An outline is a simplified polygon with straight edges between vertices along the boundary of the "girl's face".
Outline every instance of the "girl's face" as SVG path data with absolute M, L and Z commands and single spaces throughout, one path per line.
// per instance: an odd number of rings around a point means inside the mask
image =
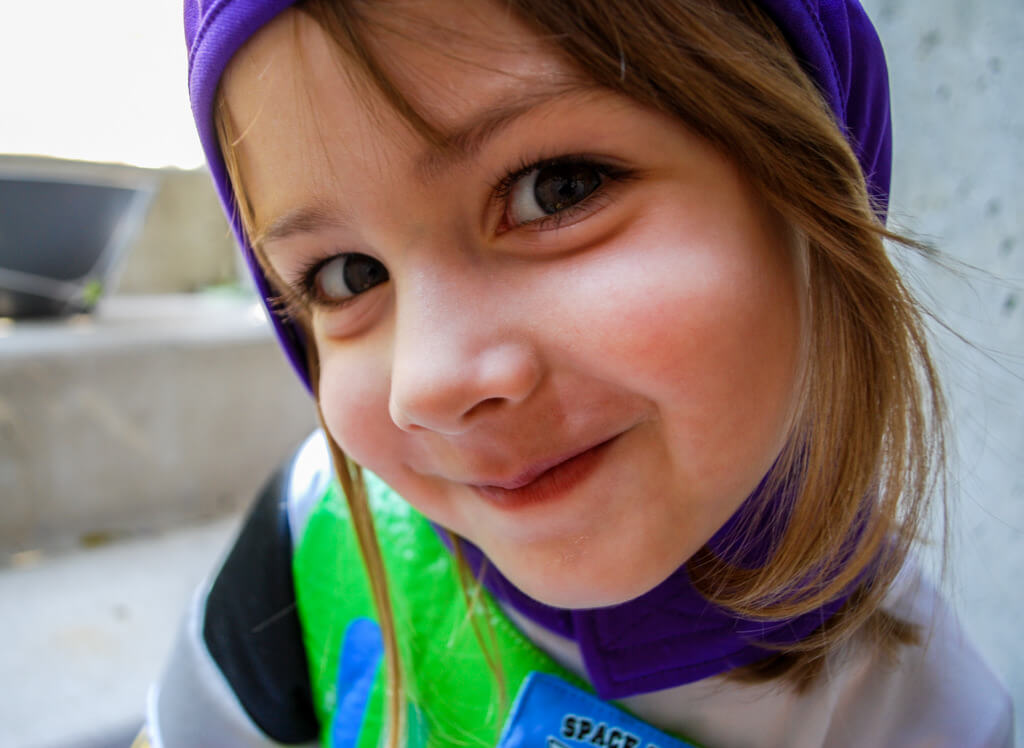
M 702 546 L 750 494 L 782 449 L 795 408 L 801 360 L 802 283 L 789 232 L 727 158 L 673 119 L 594 86 L 497 6 L 447 0 L 405 7 L 385 20 L 401 33 L 375 34 L 373 48 L 407 97 L 446 135 L 447 147 L 438 149 L 412 131 L 309 18 L 290 11 L 270 24 L 232 62 L 222 88 L 233 123 L 243 134 L 237 146 L 242 180 L 257 223 L 256 239 L 273 274 L 309 305 L 320 364 L 319 397 L 328 431 L 349 456 L 376 473 L 426 516 L 477 544 L 518 587 L 541 601 L 565 607 L 603 606 L 629 600 L 658 584 Z

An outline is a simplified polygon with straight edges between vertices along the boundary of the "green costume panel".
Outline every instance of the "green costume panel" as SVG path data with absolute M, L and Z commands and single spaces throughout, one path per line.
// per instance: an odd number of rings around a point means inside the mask
M 535 671 L 553 674 L 584 689 L 588 686 L 534 646 L 512 624 L 485 590 L 479 590 L 483 636 L 493 642 L 508 689 L 504 704 L 468 616 L 453 558 L 429 523 L 379 479 L 367 473 L 365 481 L 388 574 L 410 706 L 409 746 L 459 746 L 491 748 L 496 745 L 511 702 L 526 676 Z M 380 745 L 384 696 L 384 667 L 366 624 L 377 619 L 348 508 L 335 482 L 310 516 L 294 559 L 296 593 L 324 746 L 374 748 Z M 339 679 L 350 692 L 340 694 Z M 367 682 L 366 671 L 371 667 L 372 684 Z M 377 652 L 351 651 L 360 647 Z

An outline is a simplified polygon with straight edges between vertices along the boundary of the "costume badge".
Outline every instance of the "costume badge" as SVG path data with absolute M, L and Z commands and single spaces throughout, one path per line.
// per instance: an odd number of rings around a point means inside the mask
M 514 703 L 497 748 L 697 748 L 693 744 L 671 737 L 651 726 L 552 675 L 534 672 L 525 680 Z

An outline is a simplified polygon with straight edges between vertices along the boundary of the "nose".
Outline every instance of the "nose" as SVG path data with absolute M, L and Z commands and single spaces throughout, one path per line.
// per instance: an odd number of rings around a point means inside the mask
M 530 397 L 543 377 L 540 356 L 527 331 L 519 328 L 509 319 L 509 305 L 498 301 L 493 289 L 465 290 L 454 294 L 450 284 L 421 283 L 398 303 L 395 323 L 389 403 L 390 416 L 395 424 L 405 431 L 427 430 L 450 435 L 458 434 L 489 418 L 499 418 Z

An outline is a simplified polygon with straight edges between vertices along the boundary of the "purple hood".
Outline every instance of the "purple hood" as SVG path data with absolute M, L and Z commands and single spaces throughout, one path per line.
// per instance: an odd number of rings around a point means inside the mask
M 859 160 L 871 194 L 881 208 L 887 205 L 891 170 L 891 134 L 887 70 L 880 40 L 858 0 L 760 0 L 761 5 L 774 19 L 790 43 L 808 74 L 814 79 L 843 127 Z M 184 0 L 185 33 L 188 46 L 189 91 L 194 118 L 218 193 L 264 300 L 269 297 L 267 284 L 248 246 L 234 210 L 232 190 L 218 146 L 213 116 L 216 92 L 222 74 L 232 56 L 262 26 L 293 4 L 295 0 Z M 310 386 L 302 331 L 270 310 L 270 315 L 284 350 L 301 379 Z

